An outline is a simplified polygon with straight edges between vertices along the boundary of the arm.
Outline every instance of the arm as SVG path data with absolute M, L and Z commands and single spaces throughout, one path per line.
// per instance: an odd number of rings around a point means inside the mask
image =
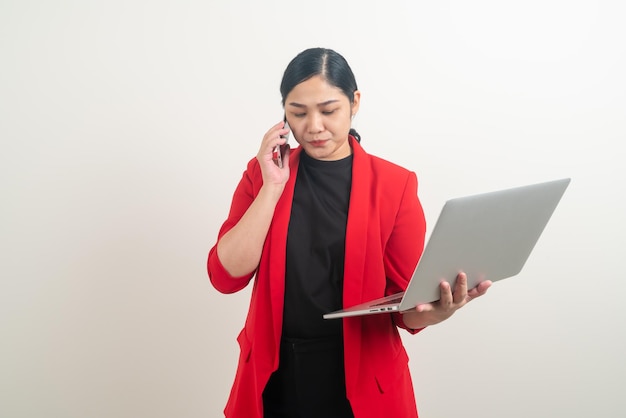
M 256 269 L 260 260 L 264 243 L 272 221 L 274 210 L 289 177 L 289 150 L 287 149 L 284 157 L 285 165 L 280 169 L 272 160 L 272 150 L 275 145 L 286 141 L 279 136 L 287 132 L 283 127 L 282 121 L 271 128 L 265 135 L 260 149 L 255 160 L 250 163 L 247 170 L 237 188 L 234 195 L 229 216 L 220 231 L 218 241 L 209 254 L 208 266 L 209 274 L 214 285 L 224 291 L 235 291 L 242 287 L 238 285 L 219 286 L 214 276 L 226 277 L 230 279 L 245 279 L 245 285 Z M 256 193 L 253 178 L 261 170 L 262 180 L 262 185 Z
M 272 185 L 263 185 L 259 193 L 237 224 L 220 238 L 217 245 L 217 255 L 225 269 L 230 275 L 237 277 L 246 275 L 255 270 L 258 265 L 261 256 L 263 245 L 273 217 L 275 206 L 282 193 L 283 187 Z

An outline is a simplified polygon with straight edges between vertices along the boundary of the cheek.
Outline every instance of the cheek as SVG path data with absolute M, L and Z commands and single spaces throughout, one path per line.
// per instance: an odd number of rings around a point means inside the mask
M 336 120 L 334 120 L 327 125 L 327 129 L 334 133 L 334 134 L 343 136 L 343 135 L 348 133 L 351 127 L 351 117 L 347 116 Z
M 300 124 L 299 124 L 295 126 L 290 125 L 291 131 L 291 132 L 290 138 L 293 138 L 296 142 L 300 142 L 300 138 L 302 138 L 304 134 L 305 130 L 304 125 Z

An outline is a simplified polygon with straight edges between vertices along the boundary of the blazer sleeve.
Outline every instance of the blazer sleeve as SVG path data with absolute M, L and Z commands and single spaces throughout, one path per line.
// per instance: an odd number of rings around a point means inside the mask
M 415 172 L 409 172 L 407 176 L 404 189 L 391 235 L 386 245 L 384 259 L 387 281 L 386 295 L 394 294 L 405 290 L 412 276 L 424 248 L 426 227 L 424 212 L 417 194 L 418 181 Z M 396 325 L 412 333 L 416 333 L 420 330 L 414 330 L 407 327 L 402 319 L 403 315 L 399 313 L 393 313 L 393 318 Z
M 228 217 L 219 230 L 217 241 L 214 246 L 210 249 L 207 262 L 207 268 L 210 281 L 215 288 L 220 292 L 225 293 L 234 293 L 246 287 L 255 273 L 255 271 L 240 277 L 234 277 L 229 274 L 219 259 L 217 252 L 217 243 L 221 237 L 236 225 L 252 203 L 258 193 L 259 186 L 257 184 L 260 177 L 260 169 L 255 157 L 249 163 L 234 193 Z

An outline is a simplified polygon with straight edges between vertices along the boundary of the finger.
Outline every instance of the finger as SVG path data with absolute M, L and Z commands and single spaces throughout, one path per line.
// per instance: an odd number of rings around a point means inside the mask
M 281 128 L 277 131 L 278 135 L 278 139 L 277 144 L 280 145 L 284 145 L 288 144 L 289 138 L 290 129 Z
M 468 295 L 467 286 L 467 276 L 464 272 L 460 272 L 457 276 L 455 287 L 453 295 L 453 302 L 456 304 L 460 304 L 466 301 Z
M 435 306 L 431 303 L 426 303 L 424 304 L 420 304 L 416 306 L 415 310 L 420 313 L 431 312 L 435 310 Z
M 275 149 L 278 145 L 282 145 L 286 143 L 287 139 L 281 136 L 281 132 L 288 132 L 288 130 L 283 130 L 284 122 L 280 121 L 269 129 L 264 136 L 259 155 L 264 155 L 263 159 L 268 161 L 273 159 Z
M 484 295 L 492 284 L 492 282 L 490 281 L 484 281 L 479 283 L 476 287 L 472 289 L 468 292 L 468 296 L 469 296 L 473 299 L 480 296 Z
M 281 121 L 274 125 L 266 132 L 265 137 L 267 139 L 274 139 L 290 131 L 288 129 L 284 129 L 284 123 L 285 122 Z
M 283 120 L 281 120 L 273 126 L 270 130 L 279 129 L 283 128 L 285 123 Z
M 439 304 L 443 307 L 448 308 L 453 302 L 453 295 L 451 289 L 451 287 L 449 283 L 443 280 L 440 284 L 440 297 Z
M 287 138 L 287 136 L 291 131 L 290 127 L 285 123 L 281 128 L 279 132 L 280 136 L 283 137 Z

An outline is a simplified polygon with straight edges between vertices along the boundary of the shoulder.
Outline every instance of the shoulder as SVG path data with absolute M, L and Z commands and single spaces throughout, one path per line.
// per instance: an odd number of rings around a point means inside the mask
M 252 157 L 248 162 L 245 170 L 243 174 L 243 178 L 252 183 L 257 183 L 258 181 L 262 181 L 262 174 L 259 162 L 256 157 Z
M 411 170 L 392 162 L 380 157 L 373 155 L 368 154 L 371 161 L 371 166 L 379 172 L 384 173 L 395 176 L 407 176 L 411 174 Z
M 383 158 L 366 152 L 359 143 L 355 143 L 353 147 L 355 156 L 355 164 L 363 168 L 368 167 L 375 176 L 385 178 L 390 177 L 395 179 L 404 178 L 415 176 L 415 173 L 404 167 Z
M 259 172 L 260 174 L 260 165 L 257 158 L 256 157 L 252 157 L 248 162 L 246 166 L 246 171 L 253 173 Z

